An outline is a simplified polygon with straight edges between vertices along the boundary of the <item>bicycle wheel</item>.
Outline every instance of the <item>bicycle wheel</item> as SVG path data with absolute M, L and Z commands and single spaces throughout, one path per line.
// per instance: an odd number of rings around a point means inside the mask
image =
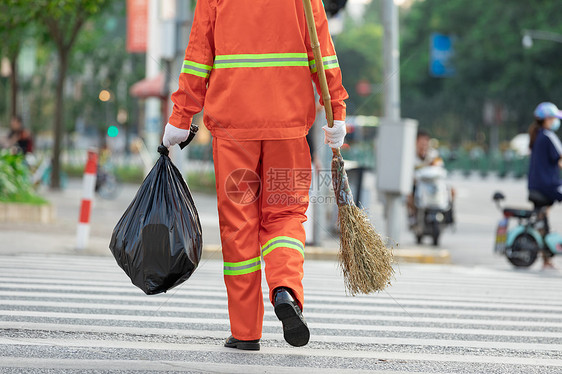
M 103 179 L 103 182 L 99 186 L 97 190 L 100 197 L 111 200 L 116 198 L 119 192 L 119 184 L 116 178 L 113 174 L 106 174 Z
M 534 237 L 527 233 L 522 233 L 516 237 L 511 247 L 506 249 L 505 253 L 507 258 L 514 266 L 519 267 L 528 267 L 532 265 L 535 261 L 538 255 L 540 249 L 538 244 Z

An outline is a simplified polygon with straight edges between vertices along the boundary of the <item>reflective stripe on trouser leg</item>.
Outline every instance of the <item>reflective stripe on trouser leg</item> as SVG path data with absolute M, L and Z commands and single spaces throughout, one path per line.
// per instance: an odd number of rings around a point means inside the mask
M 213 154 L 216 180 L 218 208 L 224 266 L 224 279 L 228 296 L 228 304 L 231 332 L 234 337 L 241 340 L 252 340 L 261 338 L 264 308 L 261 284 L 261 275 L 260 248 L 258 239 L 259 223 L 259 200 L 248 198 L 254 190 L 240 191 L 236 188 L 250 188 L 252 184 L 243 179 L 256 173 L 259 163 L 259 155 L 261 151 L 261 142 L 246 142 L 242 144 L 224 139 L 213 138 Z M 240 169 L 244 172 L 234 172 Z
M 255 258 L 248 260 L 235 263 L 228 262 L 224 262 L 224 275 L 242 275 L 251 273 L 256 271 L 261 270 L 261 262 L 260 257 L 255 257 Z
M 283 287 L 290 288 L 301 307 L 303 302 L 303 289 L 302 285 L 304 254 L 305 232 L 302 224 L 306 219 L 305 213 L 308 206 L 308 192 L 310 187 L 311 171 L 310 151 L 305 137 L 300 138 L 274 141 L 265 141 L 262 150 L 262 180 L 260 237 L 266 276 L 270 292 L 270 299 L 273 304 L 273 292 L 276 287 Z
M 291 248 L 301 253 L 304 259 L 304 245 L 298 240 L 290 237 L 284 236 L 279 236 L 272 239 L 267 242 L 262 247 L 262 256 L 265 256 L 275 249 L 278 248 Z
M 303 304 L 303 293 L 302 284 L 304 256 L 304 244 L 299 240 L 285 236 L 279 236 L 271 239 L 262 246 L 262 254 L 266 267 L 266 278 L 269 285 L 271 302 L 274 303 L 273 296 L 273 291 L 278 287 L 282 286 L 291 289 L 299 305 L 302 310 Z

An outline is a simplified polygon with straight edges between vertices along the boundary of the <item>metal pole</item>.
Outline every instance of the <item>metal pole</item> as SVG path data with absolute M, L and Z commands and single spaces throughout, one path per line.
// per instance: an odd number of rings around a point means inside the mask
M 384 68 L 385 86 L 384 114 L 387 119 L 399 121 L 401 117 L 399 61 L 400 58 L 399 45 L 398 10 L 393 0 L 384 0 L 383 6 L 384 42 Z
M 164 87 L 163 94 L 165 105 L 162 123 L 166 123 L 173 110 L 173 103 L 170 95 L 178 89 L 178 75 L 183 64 L 183 52 L 187 44 L 189 32 L 190 4 L 190 0 L 160 0 L 160 18 L 161 38 L 160 42 L 161 52 L 161 59 L 163 63 L 164 81 Z M 179 147 L 171 147 L 170 152 L 170 156 L 177 168 L 183 173 L 185 167 L 189 148 L 182 151 Z
M 317 201 L 314 202 L 312 206 L 314 218 L 312 228 L 313 233 L 314 245 L 321 246 L 325 236 L 325 228 L 327 227 L 326 218 L 326 207 L 331 206 L 326 203 L 318 201 L 322 196 L 329 196 L 330 191 L 326 192 L 329 188 L 322 183 L 322 177 L 328 173 L 329 169 L 326 169 L 324 160 L 327 158 L 328 147 L 325 147 L 323 143 L 324 139 L 324 133 L 321 129 L 325 122 L 325 115 L 323 110 L 317 111 L 316 120 L 311 130 L 314 141 L 315 153 L 315 157 L 318 158 L 318 164 L 321 170 L 314 170 L 314 174 L 312 176 L 312 182 L 314 189 L 314 196 Z
M 156 76 L 160 73 L 160 60 L 161 52 L 160 48 L 161 38 L 161 32 L 159 18 L 159 4 L 158 0 L 149 0 L 148 33 L 148 39 L 146 57 L 146 78 L 152 78 Z M 144 141 L 154 162 L 158 155 L 156 151 L 159 144 L 162 131 L 161 124 L 161 112 L 160 108 L 161 104 L 160 99 L 156 98 L 147 98 L 145 102 L 145 116 Z M 145 175 L 150 171 L 152 165 L 145 165 Z
M 384 115 L 388 121 L 398 124 L 401 117 L 399 67 L 399 45 L 398 10 L 393 0 L 384 0 L 383 5 L 384 47 L 384 78 L 385 76 Z M 403 214 L 401 194 L 397 191 L 389 191 L 385 193 L 385 212 L 387 227 L 387 236 L 398 242 L 399 240 L 401 224 L 401 218 Z
M 94 198 L 96 179 L 96 173 L 98 161 L 98 155 L 97 150 L 91 148 L 88 152 L 88 157 L 84 172 L 82 197 L 78 224 L 77 229 L 77 241 L 76 250 L 85 250 L 88 244 L 90 229 L 90 220 L 92 204 Z

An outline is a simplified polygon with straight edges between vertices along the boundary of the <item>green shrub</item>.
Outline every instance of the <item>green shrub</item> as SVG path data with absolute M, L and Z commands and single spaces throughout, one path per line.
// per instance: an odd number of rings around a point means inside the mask
M 140 166 L 121 166 L 115 168 L 115 174 L 119 182 L 141 184 L 145 177 L 143 168 Z
M 14 202 L 40 205 L 48 202 L 36 194 L 31 182 L 29 169 L 22 154 L 12 154 L 7 151 L 0 151 L 0 202 Z
M 114 167 L 112 171 L 115 175 L 118 181 L 124 183 L 133 183 L 138 184 L 142 182 L 144 178 L 144 171 L 142 167 L 138 166 L 117 166 L 119 167 Z M 70 177 L 75 178 L 82 178 L 84 174 L 85 165 L 77 164 L 68 164 L 63 167 L 64 172 Z
M 190 172 L 185 175 L 186 180 L 188 183 L 190 190 L 198 192 L 215 193 L 215 176 L 213 171 Z M 140 166 L 116 166 L 113 170 L 117 179 L 120 183 L 127 183 L 140 184 L 144 179 L 144 169 Z M 64 171 L 71 177 L 82 177 L 84 172 L 84 165 L 64 165 Z
M 204 172 L 188 172 L 186 180 L 191 191 L 210 193 L 212 194 L 216 193 L 215 176 L 213 171 L 208 171 Z
M 63 166 L 63 170 L 69 177 L 74 178 L 79 178 L 83 177 L 85 165 L 70 164 L 66 164 Z

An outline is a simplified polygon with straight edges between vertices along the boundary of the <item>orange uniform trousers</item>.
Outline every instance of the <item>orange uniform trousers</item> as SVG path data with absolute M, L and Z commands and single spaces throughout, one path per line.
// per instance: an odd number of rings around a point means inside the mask
M 261 285 L 261 269 L 263 264 L 268 285 L 270 300 L 273 304 L 273 290 L 282 286 L 291 290 L 302 310 L 303 298 L 303 288 L 302 284 L 304 255 L 305 232 L 302 224 L 306 219 L 305 213 L 308 205 L 308 195 L 311 179 L 311 161 L 309 148 L 305 137 L 295 139 L 275 140 L 250 140 L 242 141 L 220 138 L 213 138 L 213 153 L 216 181 L 219 219 L 224 265 L 224 279 L 227 290 L 229 315 L 232 335 L 239 340 L 261 339 L 264 307 Z

